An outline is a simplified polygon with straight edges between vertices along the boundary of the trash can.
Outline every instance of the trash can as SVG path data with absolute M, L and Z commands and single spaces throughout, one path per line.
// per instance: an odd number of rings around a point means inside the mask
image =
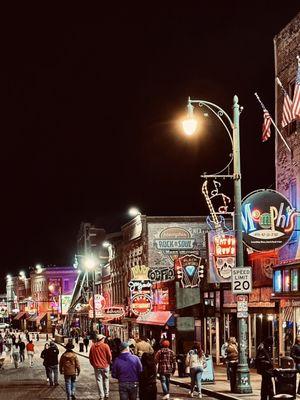
M 279 394 L 283 394 L 292 395 L 294 399 L 296 396 L 296 386 L 297 370 L 288 368 L 286 369 L 279 368 L 274 370 L 275 387 L 276 395 Z
M 237 373 L 237 368 L 238 362 L 230 362 L 228 363 L 229 371 L 230 385 L 230 389 L 232 393 L 235 393 L 236 389 Z

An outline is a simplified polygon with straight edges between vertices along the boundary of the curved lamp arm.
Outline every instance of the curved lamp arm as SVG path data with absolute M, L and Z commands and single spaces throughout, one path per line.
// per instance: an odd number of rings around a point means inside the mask
M 232 131 L 234 126 L 233 122 L 227 113 L 220 107 L 214 103 L 206 101 L 207 100 L 193 100 L 189 98 L 188 103 L 188 110 L 192 110 L 193 107 L 192 104 L 198 104 L 199 107 L 205 107 L 208 109 L 217 117 L 224 127 L 230 140 L 232 149 L 232 152 L 230 156 L 230 159 L 226 166 L 221 170 L 215 173 L 214 175 L 219 175 L 227 169 L 228 169 L 230 165 L 233 161 L 233 136 Z M 226 118 L 224 122 L 224 117 Z M 227 119 L 227 123 L 225 122 Z

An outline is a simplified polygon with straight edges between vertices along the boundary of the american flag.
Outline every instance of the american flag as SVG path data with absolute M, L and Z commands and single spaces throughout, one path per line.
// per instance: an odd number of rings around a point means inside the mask
M 298 67 L 296 79 L 295 84 L 294 94 L 293 98 L 293 102 L 292 111 L 294 118 L 300 118 L 300 59 L 298 56 Z
M 281 124 L 283 128 L 291 122 L 294 118 L 293 109 L 292 111 L 293 106 L 293 103 L 285 89 L 283 87 L 279 79 L 277 78 L 278 83 L 280 86 L 284 96 L 283 106 L 282 119 Z
M 259 97 L 257 93 L 255 93 L 255 95 L 262 108 L 263 112 L 263 118 L 264 118 L 262 126 L 262 142 L 264 142 L 268 140 L 270 138 L 271 134 L 271 127 L 272 119 L 268 111 Z
M 271 134 L 271 117 L 267 109 L 263 108 L 263 114 L 264 120 L 262 126 L 262 141 L 264 142 L 268 140 L 270 138 Z

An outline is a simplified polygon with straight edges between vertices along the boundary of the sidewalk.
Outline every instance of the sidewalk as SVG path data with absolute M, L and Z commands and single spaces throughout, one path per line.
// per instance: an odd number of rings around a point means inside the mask
M 252 388 L 253 393 L 249 394 L 238 394 L 230 392 L 230 384 L 228 380 L 227 382 L 226 368 L 222 366 L 215 366 L 214 374 L 215 378 L 215 383 L 211 384 L 202 384 L 202 392 L 212 397 L 220 399 L 241 399 L 260 400 L 260 394 L 261 376 L 257 374 L 255 370 L 251 370 L 250 375 L 250 380 Z M 183 387 L 189 388 L 190 379 L 189 377 L 183 378 L 174 375 L 171 380 L 171 383 L 178 384 Z

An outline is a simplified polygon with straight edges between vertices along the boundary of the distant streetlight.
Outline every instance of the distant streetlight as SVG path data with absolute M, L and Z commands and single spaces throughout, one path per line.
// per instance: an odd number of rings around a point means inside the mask
M 37 264 L 35 268 L 36 268 L 37 273 L 41 273 L 42 272 L 42 268 L 41 264 Z
M 128 215 L 131 217 L 136 217 L 136 216 L 141 214 L 141 213 L 139 209 L 135 207 L 131 207 L 128 211 Z

